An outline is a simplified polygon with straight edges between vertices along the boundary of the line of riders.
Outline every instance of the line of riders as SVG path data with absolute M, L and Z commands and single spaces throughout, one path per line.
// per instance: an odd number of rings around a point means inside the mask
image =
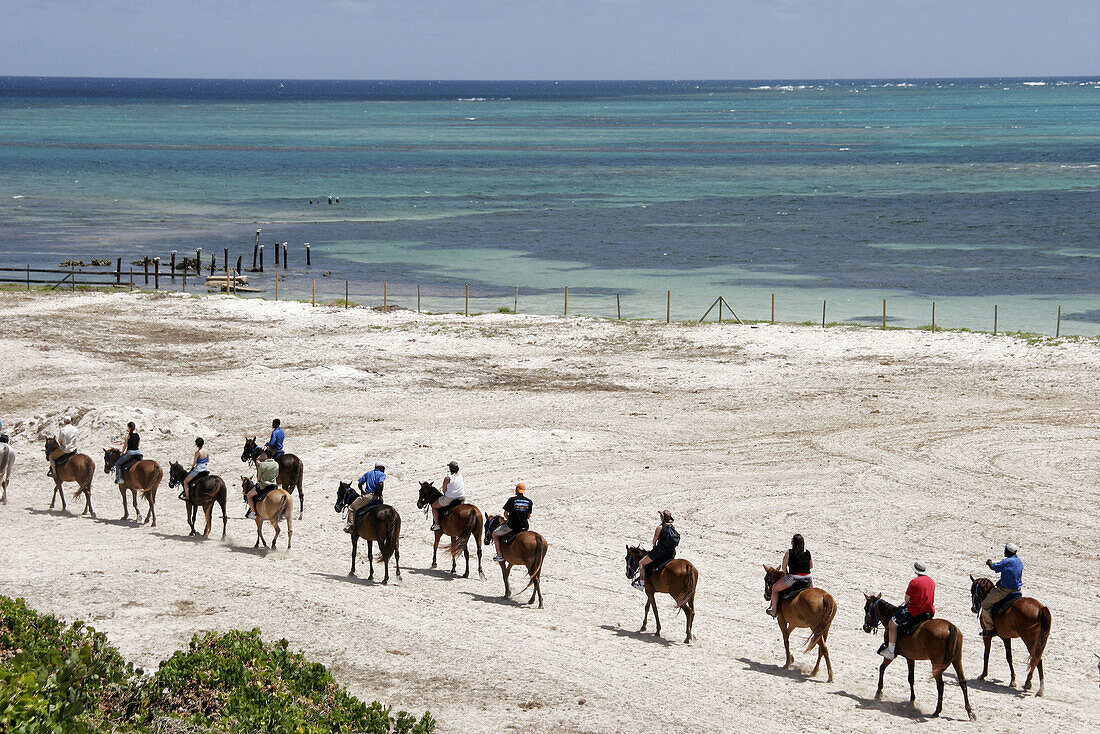
M 526 564 L 541 608 L 542 600 L 538 577 L 547 546 L 541 536 L 528 530 L 533 504 L 521 482 L 503 507 L 503 516 L 492 516 L 482 525 L 482 514 L 466 501 L 465 483 L 458 464 L 452 460 L 440 489 L 422 482 L 418 506 L 432 515 L 431 529 L 436 535 L 432 566 L 436 568 L 436 552 L 442 534 L 450 535 L 452 558 L 465 551 L 467 577 L 469 572 L 468 538 L 484 532 L 484 544 L 493 543 L 509 597 L 508 572 L 514 563 Z M 913 660 L 931 659 L 939 690 L 939 714 L 943 692 L 942 671 L 954 663 L 969 714 L 970 708 L 960 661 L 961 635 L 952 623 L 935 620 L 935 586 L 924 563 L 916 561 L 901 606 L 895 608 L 879 596 L 866 596 L 864 631 L 871 632 L 885 626 L 884 641 L 877 651 L 882 657 L 878 695 L 882 692 L 882 672 L 898 654 L 908 658 L 911 693 L 913 692 Z M 1042 656 L 1050 630 L 1050 611 L 1033 599 L 1021 597 L 1023 565 L 1016 544 L 1006 543 L 1002 561 L 986 560 L 986 565 L 1000 576 L 997 582 L 971 576 L 972 611 L 979 615 L 985 650 L 982 680 L 987 674 L 991 640 L 997 636 L 1003 640 L 1012 677 L 1010 685 L 1016 685 L 1009 639 L 1022 637 L 1031 657 L 1024 689 L 1030 688 L 1033 671 L 1039 671 L 1039 696 L 1044 686 Z M 811 675 L 815 675 L 824 657 L 831 682 L 832 671 L 825 640 L 837 607 L 831 596 L 813 585 L 813 561 L 801 534 L 794 535 L 778 569 L 765 565 L 765 597 L 770 603 L 766 612 L 780 623 L 788 668 L 793 662 L 788 640 L 791 628 L 808 627 L 812 632 L 805 651 L 818 647 L 818 659 Z M 661 510 L 650 550 L 627 546 L 627 575 L 633 586 L 648 593 L 642 632 L 652 607 L 659 636 L 661 628 L 653 593 L 669 593 L 687 617 L 687 643 L 691 640 L 697 570 L 691 563 L 675 557 L 680 538 L 670 510 Z M 355 544 L 360 537 L 380 544 L 388 581 L 388 557 L 396 553 L 400 519 L 392 508 L 384 504 L 385 466 L 376 464 L 358 479 L 356 492 L 347 481 L 340 484 L 335 510 L 347 512 L 344 531 L 353 537 L 352 575 L 355 569 Z M 250 438 L 242 458 L 256 463 L 256 481 L 243 480 L 249 517 L 256 518 L 257 503 L 281 484 L 279 457 L 284 457 L 285 432 L 276 418 L 267 443 L 258 447 Z M 77 450 L 77 429 L 66 416 L 56 438 L 56 448 L 49 453 L 51 477 Z M 122 488 L 126 469 L 140 459 L 140 437 L 133 422 L 127 424 L 124 452 L 114 451 L 115 480 Z M 209 474 L 210 453 L 198 437 L 191 467 L 180 479 L 180 498 L 189 501 L 192 483 Z M 509 552 L 508 545 L 522 534 L 532 535 L 528 554 Z M 373 575 L 373 552 L 371 548 L 371 579 Z M 477 546 L 479 575 L 481 551 Z

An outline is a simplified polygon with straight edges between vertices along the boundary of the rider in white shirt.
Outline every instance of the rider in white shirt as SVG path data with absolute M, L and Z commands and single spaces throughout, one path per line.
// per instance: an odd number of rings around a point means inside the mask
M 457 462 L 452 461 L 447 465 L 450 473 L 444 480 L 442 490 L 444 495 L 432 504 L 433 520 L 432 531 L 440 530 L 439 519 L 439 509 L 451 505 L 463 503 L 466 498 L 464 490 L 464 481 L 460 473 Z
M 70 416 L 64 416 L 61 422 L 62 424 L 57 437 L 58 448 L 53 451 L 49 457 L 50 465 L 49 476 L 54 476 L 56 468 L 56 460 L 65 455 L 77 452 L 77 428 L 72 424 Z

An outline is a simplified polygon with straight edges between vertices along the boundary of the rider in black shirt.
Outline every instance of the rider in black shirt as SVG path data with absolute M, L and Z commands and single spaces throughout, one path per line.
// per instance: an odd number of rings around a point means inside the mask
M 495 562 L 504 562 L 501 547 L 501 537 L 509 533 L 518 533 L 529 529 L 528 521 L 533 508 L 533 502 L 525 496 L 526 487 L 522 482 L 516 485 L 515 493 L 506 503 L 503 508 L 505 513 L 506 522 L 492 532 L 496 553 Z
M 633 583 L 635 587 L 641 589 L 645 589 L 645 576 L 647 566 L 661 565 L 675 557 L 675 549 L 679 541 L 679 535 L 672 524 L 674 519 L 669 510 L 662 510 L 659 514 L 662 523 L 656 530 L 654 536 L 654 548 L 639 562 L 638 571 L 638 576 Z

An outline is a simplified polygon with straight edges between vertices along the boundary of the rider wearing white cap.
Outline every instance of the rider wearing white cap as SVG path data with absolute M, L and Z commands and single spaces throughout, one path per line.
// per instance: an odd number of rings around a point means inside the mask
M 1019 549 L 1015 544 L 1010 542 L 1004 546 L 1004 559 L 994 564 L 991 559 L 987 559 L 986 564 L 990 569 L 1000 574 L 1000 578 L 995 588 L 991 590 L 982 601 L 980 616 L 983 637 L 991 637 L 995 635 L 992 608 L 995 604 L 1011 594 L 1021 590 L 1023 565 L 1017 554 Z
M 927 568 L 924 563 L 917 561 L 912 565 L 916 576 L 908 583 L 903 604 L 887 623 L 887 642 L 879 648 L 878 653 L 890 661 L 896 657 L 895 649 L 899 627 L 918 623 L 917 617 L 930 618 L 935 615 L 934 602 L 935 583 L 927 574 Z

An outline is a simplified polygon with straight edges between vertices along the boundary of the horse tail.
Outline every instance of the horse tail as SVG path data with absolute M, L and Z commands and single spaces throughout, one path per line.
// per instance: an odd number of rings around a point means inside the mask
M 481 523 L 480 512 L 474 507 L 474 512 L 469 515 L 466 525 L 449 545 L 448 550 L 453 558 L 457 558 L 467 546 L 469 538 L 477 532 Z M 478 548 L 480 553 L 480 543 L 474 543 Z
M 681 610 L 693 599 L 696 589 L 698 577 L 698 571 L 692 564 L 688 563 L 688 573 L 684 591 L 680 596 L 675 599 L 677 609 Z
M 949 622 L 948 635 L 945 643 L 943 660 L 941 662 L 933 663 L 932 678 L 939 678 L 955 659 L 957 653 L 961 651 L 961 635 L 958 628 L 953 624 Z
M 812 627 L 811 634 L 803 653 L 809 652 L 814 646 L 824 642 L 836 613 L 837 607 L 835 600 L 830 594 L 825 593 L 822 602 L 822 613 L 816 625 Z
M 1038 615 L 1038 621 L 1040 630 L 1033 652 L 1031 650 L 1028 665 L 1028 676 L 1030 676 L 1042 659 L 1049 636 L 1052 622 L 1049 608 L 1045 606 L 1041 606 Z
M 288 492 L 282 499 L 279 507 L 273 516 L 271 521 L 275 525 L 277 525 L 285 515 L 287 517 L 288 527 L 289 529 L 291 509 L 291 503 L 290 495 Z
M 534 583 L 539 576 L 548 548 L 548 544 L 542 536 L 536 533 L 536 549 L 537 559 L 534 569 L 529 572 L 529 580 L 527 584 L 518 594 L 521 594 Z
M 295 481 L 295 486 L 298 491 L 300 499 L 303 497 L 303 485 L 304 465 L 300 458 L 298 460 L 298 469 Z

